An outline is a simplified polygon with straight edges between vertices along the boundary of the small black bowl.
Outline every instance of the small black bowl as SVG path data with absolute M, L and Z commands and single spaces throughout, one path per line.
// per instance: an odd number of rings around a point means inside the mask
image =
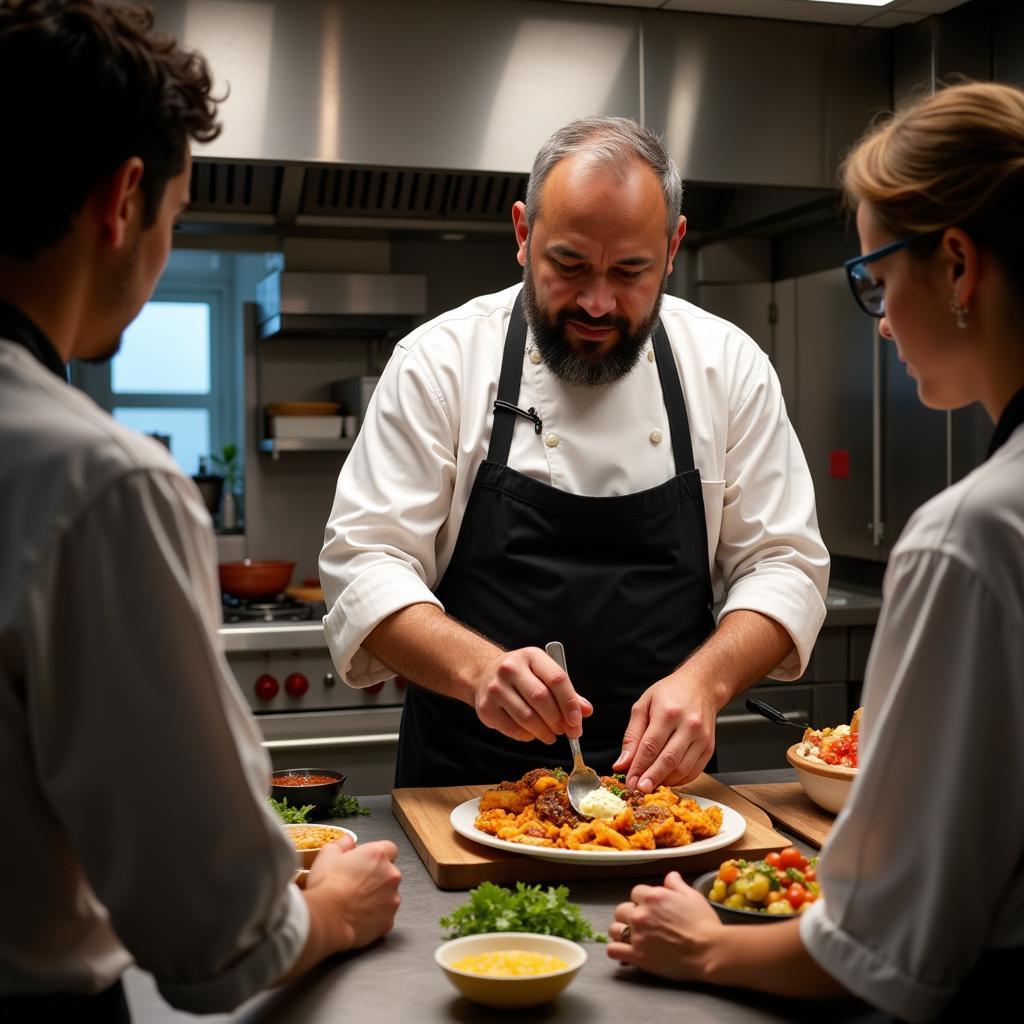
M 289 807 L 298 808 L 307 805 L 313 805 L 310 818 L 322 818 L 328 815 L 332 803 L 341 790 L 346 778 L 344 774 L 333 770 L 314 768 L 297 768 L 273 772 L 271 795 L 277 801 L 287 800 Z M 278 785 L 278 780 L 284 777 L 294 777 L 303 775 L 324 776 L 330 777 L 332 781 L 319 783 L 299 785 L 291 784 Z
M 767 924 L 789 920 L 799 915 L 793 914 L 769 914 L 765 912 L 728 907 L 710 900 L 709 893 L 718 872 L 716 870 L 703 874 L 692 883 L 692 887 L 708 900 L 709 904 L 713 907 L 722 922 L 726 924 Z

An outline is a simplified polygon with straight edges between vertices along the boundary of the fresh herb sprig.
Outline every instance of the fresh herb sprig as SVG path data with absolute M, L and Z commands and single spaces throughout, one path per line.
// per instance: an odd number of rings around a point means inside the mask
M 329 812 L 329 817 L 370 816 L 371 812 L 368 808 L 362 806 L 356 797 L 338 793 L 330 807 Z
M 539 884 L 532 887 L 518 881 L 514 891 L 487 881 L 470 891 L 468 901 L 440 919 L 440 925 L 448 931 L 447 938 L 490 932 L 518 931 L 554 935 L 576 941 L 592 940 L 601 942 L 608 941 L 605 936 L 594 932 L 592 925 L 582 914 L 580 907 L 568 901 L 569 889 L 564 886 L 542 888 Z
M 314 809 L 314 805 L 305 805 L 301 807 L 293 807 L 288 804 L 287 797 L 279 802 L 269 795 L 266 799 L 284 823 L 307 823 L 309 813 Z

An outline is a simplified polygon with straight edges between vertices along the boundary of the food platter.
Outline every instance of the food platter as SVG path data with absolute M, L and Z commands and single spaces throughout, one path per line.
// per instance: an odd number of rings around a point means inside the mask
M 715 836 L 680 847 L 665 847 L 652 850 L 573 850 L 516 843 L 493 836 L 478 830 L 474 823 L 479 811 L 480 798 L 474 798 L 461 803 L 452 810 L 450 817 L 451 825 L 457 833 L 474 842 L 497 849 L 551 861 L 569 861 L 578 864 L 621 864 L 642 863 L 654 860 L 679 858 L 710 851 L 731 845 L 740 839 L 746 831 L 747 823 L 743 816 L 731 807 L 718 803 L 722 811 L 722 827 Z M 698 796 L 679 794 L 683 798 L 693 799 L 702 809 L 717 802 Z

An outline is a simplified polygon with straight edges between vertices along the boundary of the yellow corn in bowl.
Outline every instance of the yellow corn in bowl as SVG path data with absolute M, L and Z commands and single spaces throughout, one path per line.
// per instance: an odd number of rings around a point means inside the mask
M 580 944 L 562 938 L 532 933 L 503 932 L 474 935 L 448 941 L 435 950 L 435 960 L 454 987 L 470 1000 L 493 1007 L 516 1008 L 538 1005 L 550 1001 L 567 987 L 587 959 L 587 953 Z M 492 973 L 480 973 L 489 968 Z

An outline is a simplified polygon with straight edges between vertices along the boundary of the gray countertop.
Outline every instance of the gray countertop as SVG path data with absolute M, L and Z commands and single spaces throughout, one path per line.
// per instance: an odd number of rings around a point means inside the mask
M 562 996 L 547 1006 L 505 1014 L 472 1004 L 458 994 L 433 962 L 433 950 L 444 940 L 438 919 L 464 901 L 465 893 L 440 891 L 435 886 L 391 812 L 389 796 L 364 798 L 373 815 L 343 822 L 357 832 L 361 841 L 389 838 L 399 846 L 403 901 L 393 933 L 364 951 L 333 958 L 299 982 L 253 998 L 233 1014 L 197 1017 L 171 1009 L 158 994 L 151 977 L 136 968 L 126 972 L 125 982 L 135 1024 L 166 1024 L 194 1020 L 256 1024 L 314 1024 L 321 1021 L 371 1021 L 375 1024 L 458 1022 L 483 1024 L 499 1018 L 522 1024 L 568 1022 L 621 1022 L 624 1018 L 649 1021 L 726 1022 L 850 1022 L 880 1024 L 889 1019 L 858 1001 L 794 1002 L 742 991 L 666 983 L 629 968 L 621 968 L 607 957 L 604 944 L 586 943 L 589 956 L 580 976 Z M 573 884 L 571 895 L 598 931 L 606 930 L 616 904 L 628 898 L 631 882 L 616 880 Z M 726 783 L 792 781 L 794 774 L 789 770 L 735 773 L 718 776 Z

